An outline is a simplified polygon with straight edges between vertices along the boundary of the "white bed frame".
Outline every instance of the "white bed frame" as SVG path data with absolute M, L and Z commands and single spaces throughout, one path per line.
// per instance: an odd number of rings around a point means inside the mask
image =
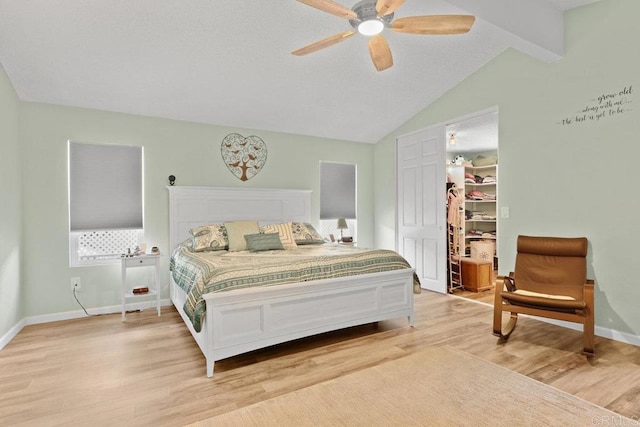
M 201 333 L 196 331 L 182 309 L 187 295 L 171 278 L 170 294 L 172 302 L 182 317 L 205 357 L 208 377 L 213 376 L 215 361 L 272 345 L 329 331 L 389 319 L 406 317 L 412 325 L 413 307 L 413 269 L 400 270 L 341 278 L 206 294 L 206 314 Z M 181 242 L 190 237 L 188 230 L 197 226 L 237 220 L 257 220 L 262 224 L 292 221 L 310 222 L 310 190 L 296 190 L 195 187 L 167 187 L 170 195 L 170 241 L 171 251 Z

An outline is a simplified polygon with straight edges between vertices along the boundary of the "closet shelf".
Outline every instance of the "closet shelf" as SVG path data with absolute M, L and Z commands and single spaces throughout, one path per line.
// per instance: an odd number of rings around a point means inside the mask
M 480 247 L 486 248 L 491 247 L 495 250 L 498 241 L 497 236 L 499 207 L 498 202 L 498 164 L 485 165 L 487 166 L 452 165 L 447 168 L 448 181 L 455 184 L 460 194 L 464 195 L 464 201 L 460 203 L 462 210 L 458 228 L 448 232 L 450 241 L 458 237 L 462 240 L 457 245 L 461 254 L 477 256 Z M 449 271 L 459 271 L 458 267 L 463 267 L 454 262 L 456 253 L 449 252 Z M 461 284 L 456 282 L 457 276 L 452 273 L 449 282 L 455 286 L 448 290 L 456 289 Z M 473 290 L 473 279 L 467 276 L 463 281 L 469 280 L 463 287 Z M 458 232 L 463 232 L 463 236 L 459 237 Z M 471 157 L 476 155 L 470 152 Z M 462 153 L 463 157 L 469 157 Z M 495 259 L 495 252 L 492 257 Z
M 465 166 L 464 168 L 467 170 L 485 170 L 492 169 L 497 167 L 497 164 L 491 164 L 493 165 L 479 166 Z

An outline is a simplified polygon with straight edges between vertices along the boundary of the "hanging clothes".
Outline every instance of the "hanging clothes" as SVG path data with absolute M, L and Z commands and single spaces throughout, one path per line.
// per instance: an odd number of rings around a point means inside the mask
M 461 212 L 463 208 L 464 198 L 455 185 L 447 191 L 447 200 L 448 210 L 447 221 L 451 230 L 453 240 L 452 238 L 453 250 L 449 253 L 454 253 L 459 256 L 461 221 Z
M 447 198 L 448 197 L 447 203 L 449 208 L 448 211 L 448 217 L 447 221 L 450 225 L 457 226 L 459 225 L 459 212 L 461 207 L 464 200 L 461 196 L 456 186 L 454 186 L 448 190 Z

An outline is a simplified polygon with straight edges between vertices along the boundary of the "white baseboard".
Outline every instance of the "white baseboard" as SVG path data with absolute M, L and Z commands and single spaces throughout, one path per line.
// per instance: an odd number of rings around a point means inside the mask
M 621 342 L 631 344 L 636 346 L 640 346 L 640 336 L 618 331 L 606 328 L 602 328 L 597 326 L 595 328 L 595 334 L 602 337 Z
M 0 350 L 4 348 L 23 328 L 26 324 L 24 319 L 19 322 L 0 338 Z
M 594 330 L 594 334 L 601 337 L 637 346 L 640 346 L 640 336 L 622 332 L 603 327 L 595 326 Z M 583 328 L 582 324 L 572 322 L 568 322 L 554 319 L 531 316 L 523 315 L 524 316 L 556 325 L 583 332 Z
M 28 317 L 21 320 L 4 335 L 0 339 L 0 351 L 22 330 L 24 326 L 86 317 L 86 314 L 81 310 Z M 595 335 L 636 346 L 640 346 L 640 336 L 597 326 L 595 328 Z M 538 320 L 580 331 L 582 331 L 582 326 L 575 323 L 537 317 L 527 316 Z M 121 312 L 121 305 L 113 306 L 87 309 L 90 314 L 109 314 Z M 128 304 L 128 308 L 133 310 L 154 309 L 153 305 L 149 306 L 149 301 Z M 457 298 L 493 307 L 492 305 L 484 302 L 463 298 L 458 296 L 452 295 Z M 161 305 L 163 307 L 172 305 L 170 299 L 161 299 Z
M 87 316 L 83 310 L 75 310 L 75 311 L 56 313 L 45 315 L 35 316 L 29 317 L 25 319 L 26 325 L 38 324 L 64 320 L 82 318 Z M 106 314 L 121 313 L 122 307 L 121 305 L 115 305 L 106 307 L 90 308 L 86 311 L 91 315 L 101 315 Z M 155 309 L 155 301 L 142 301 L 135 303 L 127 303 L 127 310 L 136 310 Z M 166 306 L 171 305 L 171 301 L 168 299 L 161 299 L 161 306 Z
M 65 312 L 34 316 L 28 317 L 23 319 L 7 332 L 4 336 L 0 337 L 0 351 L 26 326 L 57 321 L 68 320 L 82 318 L 87 316 L 83 310 L 77 310 Z M 105 307 L 91 308 L 87 309 L 88 315 L 97 315 L 121 313 L 122 305 L 114 305 Z M 155 301 L 143 301 L 139 302 L 127 304 L 127 310 L 148 310 L 155 309 Z M 162 307 L 173 305 L 169 299 L 162 299 L 160 302 Z

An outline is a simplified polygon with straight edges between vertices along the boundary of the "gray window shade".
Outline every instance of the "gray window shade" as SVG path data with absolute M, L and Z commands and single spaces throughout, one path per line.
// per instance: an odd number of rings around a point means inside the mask
M 143 148 L 134 146 L 99 145 L 69 142 L 69 186 L 70 230 L 75 231 L 124 229 L 141 229 L 143 225 L 143 183 L 142 179 L 143 167 Z
M 320 218 L 324 219 L 347 218 L 356 219 L 356 165 L 348 164 L 321 162 L 320 167 L 321 182 L 320 183 Z

